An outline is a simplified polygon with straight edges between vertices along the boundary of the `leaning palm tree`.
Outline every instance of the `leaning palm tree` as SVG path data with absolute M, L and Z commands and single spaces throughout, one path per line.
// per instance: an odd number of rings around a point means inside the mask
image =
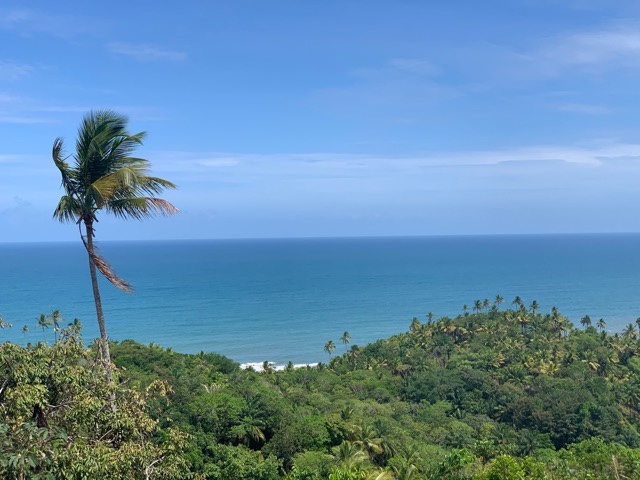
M 166 215 L 177 213 L 177 208 L 167 201 L 153 196 L 166 188 L 175 188 L 174 184 L 166 180 L 148 175 L 150 164 L 147 160 L 130 156 L 137 146 L 142 144 L 145 132 L 130 135 L 127 130 L 128 118 L 110 111 L 97 111 L 86 114 L 78 131 L 75 153 L 65 158 L 63 138 L 56 138 L 52 151 L 53 161 L 61 173 L 64 192 L 52 216 L 62 222 L 75 222 L 78 226 L 82 241 L 88 253 L 91 280 L 100 334 L 100 348 L 108 380 L 112 381 L 111 361 L 103 311 L 98 284 L 96 268 L 115 286 L 128 293 L 132 292 L 131 285 L 117 276 L 106 261 L 98 253 L 93 241 L 98 211 L 102 210 L 124 219 L 131 218 L 140 220 L 157 214 Z M 73 159 L 72 164 L 67 163 L 68 158 Z

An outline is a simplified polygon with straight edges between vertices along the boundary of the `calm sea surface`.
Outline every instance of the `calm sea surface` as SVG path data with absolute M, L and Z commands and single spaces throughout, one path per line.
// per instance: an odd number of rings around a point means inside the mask
M 127 295 L 102 281 L 103 302 L 110 338 L 120 340 L 130 338 L 146 344 L 152 342 L 183 352 L 216 351 L 241 362 L 311 362 L 328 360 L 322 346 L 331 338 L 337 345 L 337 353 L 345 351 L 339 339 L 345 330 L 350 332 L 353 343 L 360 345 L 407 330 L 414 315 L 422 320 L 430 310 L 438 317 L 460 315 L 463 305 L 501 294 L 508 305 L 517 294 L 528 304 L 535 298 L 545 312 L 556 306 L 576 324 L 585 313 L 595 320 L 604 317 L 608 330 L 619 330 L 640 315 L 640 234 L 591 235 L 487 236 L 374 238 L 182 241 L 164 242 L 101 242 L 101 251 L 118 273 L 136 287 L 136 295 Z M 0 339 L 21 342 L 53 339 L 53 332 L 34 329 L 38 315 L 58 308 L 66 320 L 81 319 L 86 338 L 98 336 L 86 255 L 80 242 L 75 243 L 0 244 L 0 313 L 15 328 L 0 331 Z M 30 326 L 30 333 L 22 334 L 22 325 Z

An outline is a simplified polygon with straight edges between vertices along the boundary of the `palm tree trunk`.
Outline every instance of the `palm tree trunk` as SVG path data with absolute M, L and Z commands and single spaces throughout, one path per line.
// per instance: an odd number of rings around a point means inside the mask
M 102 359 L 106 374 L 107 379 L 109 383 L 113 382 L 111 362 L 108 338 L 106 331 L 105 322 L 100 295 L 94 256 L 93 233 L 92 220 L 85 220 L 86 236 L 86 242 L 89 258 L 89 263 L 92 286 L 96 311 L 100 334 L 100 344 Z

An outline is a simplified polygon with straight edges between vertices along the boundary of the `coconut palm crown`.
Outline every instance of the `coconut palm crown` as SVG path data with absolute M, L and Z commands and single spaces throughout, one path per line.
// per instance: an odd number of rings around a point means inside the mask
M 115 274 L 105 260 L 97 254 L 93 241 L 94 223 L 98 221 L 97 212 L 101 210 L 124 219 L 130 218 L 139 220 L 156 215 L 170 215 L 178 212 L 177 208 L 167 201 L 154 196 L 166 188 L 175 188 L 174 184 L 166 180 L 148 175 L 150 164 L 148 160 L 131 156 L 132 152 L 143 143 L 145 132 L 130 135 L 127 130 L 128 117 L 107 110 L 89 112 L 84 118 L 78 130 L 75 153 L 65 158 L 63 139 L 58 137 L 53 144 L 52 155 L 55 164 L 61 173 L 64 192 L 52 216 L 62 222 L 75 222 L 78 226 L 81 238 L 88 253 L 94 297 L 103 347 L 104 362 L 110 362 L 107 340 L 96 274 L 96 268 L 113 284 L 121 290 L 131 293 L 131 286 Z

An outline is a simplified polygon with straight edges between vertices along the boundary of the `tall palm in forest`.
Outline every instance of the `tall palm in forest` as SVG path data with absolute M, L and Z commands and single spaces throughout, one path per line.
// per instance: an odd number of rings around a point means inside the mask
M 324 352 L 328 353 L 330 357 L 333 352 L 334 352 L 336 347 L 335 346 L 334 342 L 332 340 L 328 340 L 330 341 L 327 341 L 324 347 Z
M 110 353 L 98 283 L 96 269 L 100 271 L 114 286 L 131 294 L 131 285 L 117 276 L 106 261 L 99 256 L 93 241 L 95 234 L 94 223 L 98 221 L 97 214 L 100 209 L 124 219 L 132 218 L 139 220 L 158 214 L 164 215 L 177 213 L 177 209 L 168 201 L 152 196 L 167 188 L 175 188 L 174 184 L 166 180 L 148 175 L 150 161 L 129 155 L 143 142 L 145 132 L 130 135 L 127 130 L 128 118 L 110 111 L 97 111 L 86 114 L 78 130 L 75 153 L 65 158 L 63 138 L 56 138 L 52 151 L 53 161 L 61 173 L 64 192 L 53 214 L 54 218 L 62 222 L 75 222 L 78 226 L 82 241 L 88 253 L 90 273 L 101 340 L 101 352 L 108 380 L 112 381 Z M 73 160 L 71 164 L 67 163 L 68 158 Z
M 349 344 L 351 337 L 348 331 L 345 331 L 341 337 L 340 339 L 344 346 L 345 346 L 345 350 L 347 349 L 347 345 Z
M 531 313 L 535 315 L 536 314 L 538 309 L 539 309 L 539 305 L 537 301 L 535 300 L 534 299 L 531 303 L 529 308 L 530 308 Z

